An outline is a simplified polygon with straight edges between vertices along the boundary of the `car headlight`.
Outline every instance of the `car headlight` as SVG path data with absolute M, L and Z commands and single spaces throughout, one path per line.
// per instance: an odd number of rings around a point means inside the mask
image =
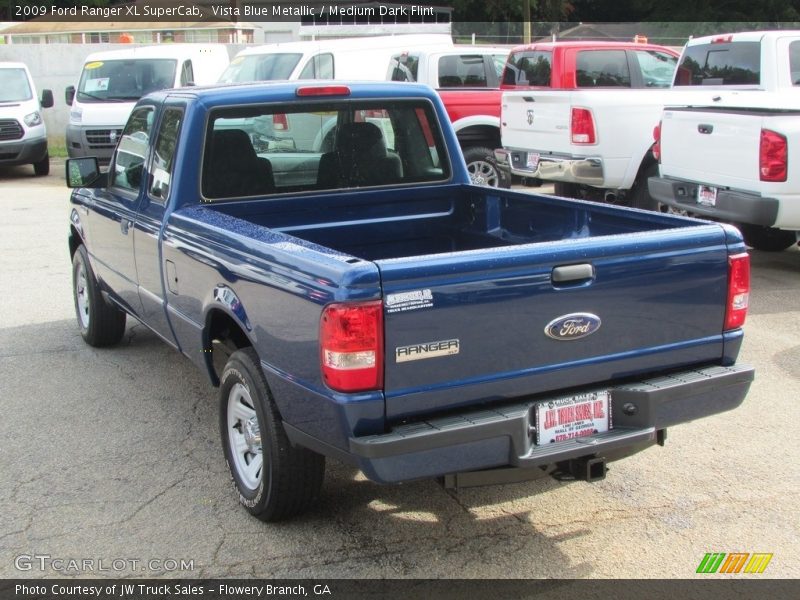
M 69 118 L 70 124 L 74 124 L 79 125 L 82 120 L 82 114 L 83 110 L 79 107 L 80 108 L 75 108 L 70 111 L 70 116 Z
M 37 111 L 29 114 L 24 117 L 24 121 L 26 125 L 30 127 L 34 127 L 42 124 L 42 119 L 41 114 Z

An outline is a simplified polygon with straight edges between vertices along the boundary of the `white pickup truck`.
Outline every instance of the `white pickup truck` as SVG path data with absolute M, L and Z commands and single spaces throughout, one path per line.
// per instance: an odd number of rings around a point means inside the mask
M 660 177 L 649 178 L 649 193 L 663 205 L 709 218 L 736 223 L 741 229 L 748 244 L 759 250 L 781 251 L 796 243 L 800 224 L 800 30 L 738 33 L 692 39 L 684 49 L 675 77 L 674 88 L 694 91 L 688 96 L 678 94 L 681 104 L 664 108 L 661 126 L 656 129 L 656 147 L 660 156 Z
M 540 44 L 512 51 L 506 69 L 521 73 L 526 81 L 545 81 L 532 88 L 503 89 L 501 115 L 501 148 L 494 152 L 499 165 L 515 175 L 554 182 L 556 195 L 613 202 L 644 208 L 656 208 L 648 193 L 647 178 L 657 174 L 657 164 L 650 151 L 653 143 L 652 133 L 659 120 L 678 59 L 678 52 L 663 46 L 626 42 L 557 42 L 550 44 Z

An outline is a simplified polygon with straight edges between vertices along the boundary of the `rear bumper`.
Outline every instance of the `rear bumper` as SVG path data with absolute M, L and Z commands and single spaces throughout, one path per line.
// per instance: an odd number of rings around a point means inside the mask
M 500 167 L 506 171 L 516 176 L 537 178 L 549 181 L 582 184 L 597 187 L 604 187 L 604 171 L 602 158 L 596 157 L 580 157 L 568 156 L 540 155 L 535 166 L 528 161 L 529 152 L 516 150 L 501 149 L 495 149 L 495 159 Z
M 399 426 L 385 434 L 350 438 L 350 453 L 359 459 L 358 464 L 369 478 L 381 482 L 396 482 L 499 467 L 542 467 L 569 460 L 588 457 L 621 458 L 656 442 L 657 432 L 667 427 L 733 409 L 741 404 L 754 377 L 753 367 L 736 365 L 729 367 L 717 366 L 683 372 L 611 388 L 611 407 L 612 429 L 605 433 L 542 446 L 535 445 L 535 404 L 554 399 L 540 397 L 504 407 L 452 415 Z
M 774 198 L 766 198 L 754 193 L 725 189 L 719 189 L 717 193 L 716 205 L 712 207 L 698 204 L 696 200 L 698 184 L 682 180 L 652 176 L 648 181 L 649 194 L 659 202 L 672 207 L 688 211 L 701 216 L 738 223 L 745 223 L 770 227 L 776 224 L 780 201 Z

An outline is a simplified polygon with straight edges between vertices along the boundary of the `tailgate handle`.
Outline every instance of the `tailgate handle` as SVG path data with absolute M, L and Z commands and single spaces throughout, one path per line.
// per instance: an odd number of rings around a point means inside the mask
M 553 283 L 576 283 L 594 279 L 594 267 L 590 264 L 578 264 L 574 265 L 568 265 L 556 267 L 553 269 L 551 277 Z
M 707 124 L 699 124 L 698 127 L 698 132 L 702 134 L 710 134 L 712 133 L 714 128 L 713 125 Z

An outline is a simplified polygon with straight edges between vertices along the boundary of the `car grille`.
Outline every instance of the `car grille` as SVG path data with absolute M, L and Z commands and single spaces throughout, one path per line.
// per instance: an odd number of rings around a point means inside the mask
M 21 139 L 25 133 L 19 122 L 13 119 L 0 119 L 0 140 L 4 141 L 7 140 L 12 140 Z
M 95 130 L 87 130 L 85 133 L 87 142 L 90 149 L 113 149 L 116 145 L 117 141 L 121 135 L 122 131 L 121 129 L 97 129 Z

